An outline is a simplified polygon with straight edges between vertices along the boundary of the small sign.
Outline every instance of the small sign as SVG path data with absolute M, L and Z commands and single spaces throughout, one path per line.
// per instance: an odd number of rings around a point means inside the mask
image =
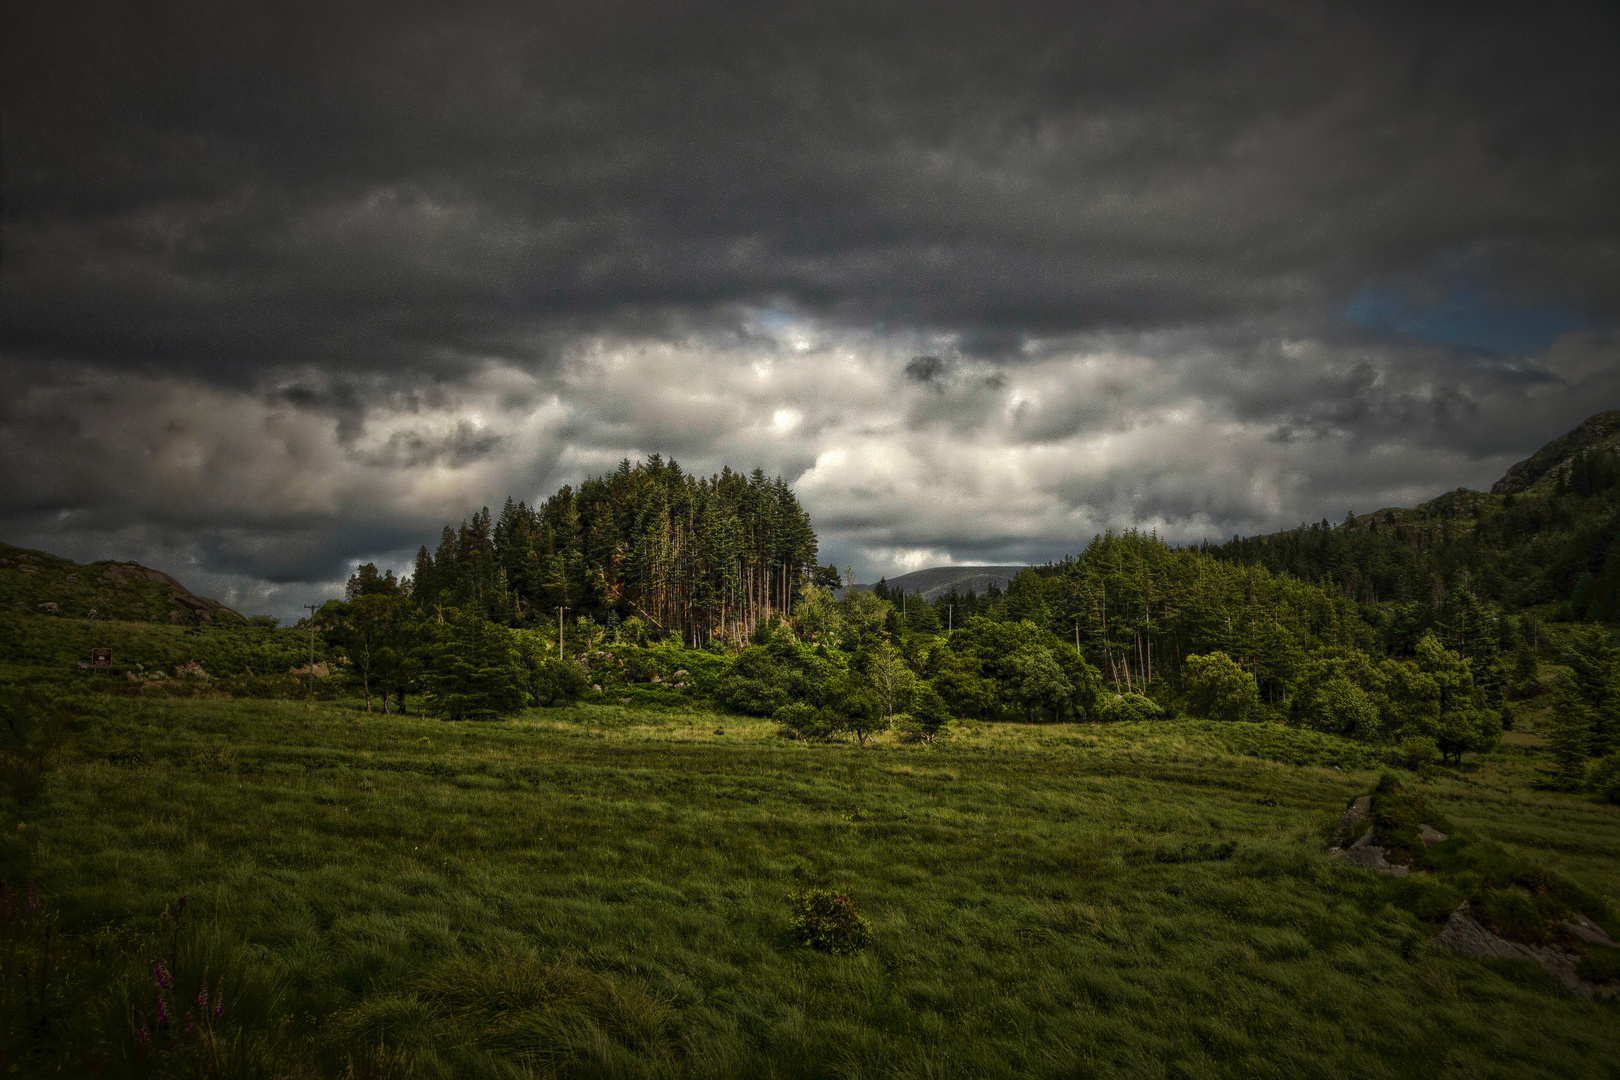
M 112 650 L 108 648 L 92 648 L 91 653 L 91 667 L 96 669 L 112 667 Z

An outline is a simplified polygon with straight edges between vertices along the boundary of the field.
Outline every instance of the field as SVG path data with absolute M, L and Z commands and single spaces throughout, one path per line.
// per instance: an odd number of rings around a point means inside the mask
M 1412 883 L 1357 871 L 1323 854 L 1337 813 L 1378 779 L 1358 746 L 1269 726 L 1187 723 L 978 727 L 939 745 L 803 745 L 777 737 L 771 724 L 701 713 L 646 713 L 599 706 L 530 711 L 510 722 L 460 725 L 358 712 L 351 703 L 97 699 L 67 744 L 39 799 L 0 834 L 6 881 L 36 881 L 42 907 L 7 913 L 5 1066 L 30 1074 L 294 1076 L 1139 1077 L 1620 1076 L 1620 1008 L 1573 997 L 1532 965 L 1467 959 L 1430 946 Z M 1543 750 L 1524 738 L 1458 770 L 1402 776 L 1462 833 L 1530 857 L 1610 904 L 1620 895 L 1620 808 L 1534 788 Z M 794 946 L 788 895 L 799 885 L 848 886 L 876 933 L 869 950 L 843 958 Z M 225 1010 L 187 1034 L 155 1025 L 157 958 L 176 967 L 170 1007 L 190 1010 L 201 979 L 224 983 Z M 43 925 L 53 931 L 52 975 L 35 972 Z

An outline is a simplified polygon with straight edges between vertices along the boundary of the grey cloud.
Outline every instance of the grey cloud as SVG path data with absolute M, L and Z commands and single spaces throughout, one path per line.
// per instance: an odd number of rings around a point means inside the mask
M 937 356 L 928 355 L 913 357 L 905 366 L 904 373 L 907 378 L 921 385 L 937 388 L 942 381 L 947 370 L 945 362 Z

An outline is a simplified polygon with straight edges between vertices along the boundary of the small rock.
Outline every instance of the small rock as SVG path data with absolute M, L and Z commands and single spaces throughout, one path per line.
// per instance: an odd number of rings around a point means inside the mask
M 1329 854 L 1342 858 L 1352 866 L 1392 876 L 1407 876 L 1410 872 L 1409 867 L 1388 863 L 1386 856 L 1386 849 L 1366 842 L 1371 835 L 1371 829 L 1368 834 L 1348 849 L 1332 848 Z
M 74 584 L 78 584 L 78 575 L 70 574 L 65 579 L 67 583 Z
M 11 564 L 9 560 L 4 558 L 0 558 L 0 568 L 8 568 Z
M 591 688 L 594 692 L 601 692 L 601 685 L 593 684 Z
M 57 614 L 59 611 L 58 605 L 54 602 L 39 603 L 38 607 L 47 614 Z
M 678 669 L 673 673 L 674 677 L 678 678 L 686 676 L 689 673 L 684 669 Z
M 1419 836 L 1423 843 L 1428 844 L 1443 842 L 1448 838 L 1446 834 L 1441 833 L 1428 824 L 1420 824 L 1419 829 Z

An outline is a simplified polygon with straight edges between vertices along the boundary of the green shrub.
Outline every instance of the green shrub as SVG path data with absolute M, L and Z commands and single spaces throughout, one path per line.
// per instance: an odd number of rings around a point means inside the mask
M 529 690 L 537 704 L 542 706 L 565 705 L 578 700 L 584 693 L 588 684 L 588 677 L 584 668 L 572 660 L 552 657 L 539 660 L 529 669 Z
M 1620 979 L 1620 949 L 1601 945 L 1592 945 L 1587 956 L 1581 960 L 1577 967 L 1577 975 L 1591 982 L 1607 982 Z
M 1500 936 L 1514 941 L 1536 944 L 1549 940 L 1549 929 L 1555 917 L 1562 911 L 1550 895 L 1544 893 L 1537 895 L 1525 890 L 1516 888 L 1482 889 L 1471 901 L 1472 909 L 1484 924 Z
M 869 926 L 859 913 L 848 890 L 836 891 L 818 888 L 801 888 L 790 895 L 794 910 L 791 925 L 792 936 L 797 944 L 828 953 L 847 955 L 860 951 L 870 944 L 872 935 Z
M 1411 736 L 1402 740 L 1392 755 L 1395 762 L 1410 769 L 1418 770 L 1434 764 L 1439 755 L 1438 745 L 1434 739 L 1426 736 Z
M 1152 700 L 1142 695 L 1131 693 L 1107 695 L 1099 702 L 1099 719 L 1108 722 L 1150 721 L 1166 718 L 1165 710 Z
M 1392 879 L 1390 900 L 1395 906 L 1411 913 L 1420 919 L 1431 922 L 1442 921 L 1460 906 L 1468 897 L 1467 889 L 1456 882 L 1445 880 L 1435 875 L 1411 875 Z
M 773 719 L 782 726 L 786 734 L 808 741 L 823 741 L 831 738 L 836 733 L 836 725 L 831 713 L 802 702 L 796 702 L 782 706 L 775 711 Z
M 43 794 L 47 774 L 60 755 L 70 732 L 69 708 L 50 687 L 0 685 L 0 774 L 12 799 L 19 805 L 31 804 Z
M 1258 689 L 1253 676 L 1225 653 L 1216 651 L 1205 655 L 1189 655 L 1184 662 L 1190 711 L 1199 716 L 1218 721 L 1243 721 L 1259 709 Z
M 893 718 L 894 729 L 900 741 L 907 743 L 920 743 L 924 745 L 932 745 L 935 741 L 948 735 L 950 728 L 948 716 L 945 721 L 934 723 L 912 713 L 897 713 Z
M 1426 847 L 1420 838 L 1419 825 L 1424 824 L 1443 829 L 1443 824 L 1420 795 L 1410 791 L 1393 775 L 1385 774 L 1372 795 L 1372 817 L 1379 845 L 1418 864 L 1426 864 L 1427 856 Z
M 1620 804 L 1620 752 L 1615 752 L 1595 761 L 1589 766 L 1587 781 L 1591 790 L 1601 798 L 1610 803 Z

